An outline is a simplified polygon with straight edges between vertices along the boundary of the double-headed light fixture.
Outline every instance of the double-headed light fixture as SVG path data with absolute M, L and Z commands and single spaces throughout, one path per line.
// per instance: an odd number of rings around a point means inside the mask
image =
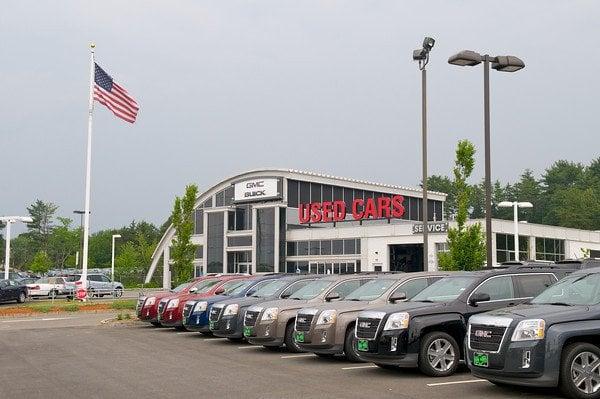
M 485 198 L 486 239 L 487 261 L 487 267 L 493 267 L 492 250 L 492 190 L 491 186 L 490 133 L 490 101 L 489 76 L 490 62 L 491 68 L 501 72 L 516 72 L 526 67 L 523 61 L 517 57 L 513 56 L 496 56 L 482 55 L 476 52 L 468 50 L 464 50 L 452 56 L 448 60 L 449 64 L 460 66 L 476 66 L 483 62 L 484 66 L 484 115 L 485 137 Z

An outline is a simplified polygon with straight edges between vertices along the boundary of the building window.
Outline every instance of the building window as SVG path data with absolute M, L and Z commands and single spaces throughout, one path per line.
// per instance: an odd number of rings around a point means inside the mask
M 288 180 L 288 184 L 287 185 L 288 189 L 287 198 L 287 203 L 288 207 L 294 208 L 298 208 L 299 196 L 299 185 L 298 181 L 292 180 Z
M 287 242 L 287 256 L 295 256 L 297 255 L 296 242 L 290 241 L 291 242 Z
M 564 240 L 558 239 L 536 237 L 536 260 L 558 261 L 565 259 L 565 249 Z
M 230 211 L 228 219 L 228 231 L 243 231 L 252 229 L 252 209 L 250 205 L 242 205 L 237 207 L 236 207 L 235 211 Z
M 308 241 L 298 241 L 297 244 L 297 256 L 307 256 L 308 254 L 309 249 L 308 245 Z
M 256 272 L 274 272 L 275 266 L 274 250 L 275 242 L 275 208 L 263 208 L 257 210 L 257 218 L 256 235 L 257 239 L 256 246 L 256 257 L 257 261 L 256 268 Z
M 300 182 L 299 185 L 300 185 L 299 190 L 299 201 L 301 204 L 305 204 L 310 203 L 310 183 L 306 182 Z
M 312 255 L 320 255 L 320 241 L 310 241 L 309 244 L 309 254 Z
M 234 194 L 234 188 L 232 185 L 224 190 L 224 204 L 225 206 L 229 206 L 233 204 Z
M 313 256 L 326 255 L 353 255 L 360 254 L 360 239 L 356 238 L 350 238 L 352 239 L 323 240 L 301 241 L 291 241 L 287 242 L 287 256 L 305 256 L 309 255 Z
M 321 255 L 331 255 L 332 253 L 331 244 L 331 240 L 323 240 L 320 242 L 321 248 Z
M 344 242 L 344 254 L 355 254 L 356 252 L 356 240 L 354 239 L 345 239 Z
M 322 202 L 321 188 L 321 184 L 315 183 L 310 183 L 311 191 L 311 202 Z
M 515 260 L 514 235 L 510 234 L 502 234 L 496 233 L 496 247 L 497 263 L 501 263 Z M 530 258 L 528 249 L 529 247 L 529 237 L 523 236 L 519 236 L 519 260 L 525 260 Z
M 203 234 L 204 232 L 204 226 L 203 221 L 204 223 L 203 216 L 203 209 L 201 208 L 197 208 L 195 212 L 195 221 L 194 234 L 199 235 Z
M 342 255 L 344 251 L 343 248 L 343 240 L 333 240 L 331 241 L 332 245 L 332 255 Z
M 222 273 L 223 270 L 224 233 L 224 212 L 208 213 L 207 240 L 207 273 Z
M 436 253 L 450 252 L 449 251 L 449 246 L 447 242 L 442 242 L 444 243 L 436 243 L 435 245 L 436 249 Z
M 216 207 L 220 207 L 224 206 L 224 193 L 222 190 L 215 195 L 215 205 Z
M 331 202 L 333 198 L 333 187 L 329 185 L 323 185 L 322 188 L 322 199 L 324 202 L 327 201 Z
M 228 237 L 228 247 L 252 246 L 252 237 L 250 236 L 234 236 L 232 237 Z
M 212 206 L 212 197 L 211 197 L 204 201 L 204 203 L 202 205 L 203 208 L 211 208 Z
M 202 245 L 198 245 L 197 247 L 196 245 L 195 258 L 196 259 L 202 259 L 203 257 L 203 247 Z

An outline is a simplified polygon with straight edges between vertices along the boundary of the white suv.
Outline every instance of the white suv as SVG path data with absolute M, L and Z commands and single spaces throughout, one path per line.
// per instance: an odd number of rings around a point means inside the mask
M 92 273 L 87 275 L 87 285 L 88 295 L 101 297 L 107 295 L 112 295 L 115 297 L 122 297 L 124 287 L 122 283 L 118 282 L 112 282 L 106 275 L 99 273 Z M 65 289 L 70 291 L 69 297 L 72 297 L 76 289 L 76 282 L 81 282 L 82 274 L 74 274 L 68 276 L 65 285 Z

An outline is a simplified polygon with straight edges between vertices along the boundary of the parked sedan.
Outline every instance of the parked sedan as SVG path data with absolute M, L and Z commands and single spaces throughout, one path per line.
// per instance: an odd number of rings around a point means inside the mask
M 14 300 L 18 303 L 22 303 L 26 301 L 27 295 L 27 287 L 16 282 L 12 280 L 0 280 L 0 302 L 12 301 Z
M 102 297 L 106 295 L 112 295 L 116 297 L 121 297 L 123 293 L 124 287 L 122 283 L 118 282 L 112 282 L 106 275 L 99 273 L 89 273 L 87 276 L 87 285 L 88 295 L 94 297 L 92 296 Z M 73 296 L 77 288 L 77 284 L 81 284 L 82 280 L 82 274 L 74 274 L 67 277 L 65 285 L 69 293 L 69 296 Z
M 63 277 L 49 277 L 39 279 L 34 283 L 26 285 L 28 289 L 29 295 L 32 297 L 40 297 L 44 296 L 53 297 L 63 294 L 65 294 L 69 291 L 65 288 L 66 279 Z

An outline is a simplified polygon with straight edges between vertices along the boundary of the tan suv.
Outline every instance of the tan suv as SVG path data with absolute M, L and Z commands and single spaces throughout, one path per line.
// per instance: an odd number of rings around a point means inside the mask
M 420 272 L 416 273 L 386 274 L 380 275 L 375 279 L 368 282 L 346 296 L 343 300 L 304 308 L 298 311 L 296 317 L 294 339 L 300 349 L 312 352 L 321 357 L 329 357 L 339 354 L 344 354 L 349 361 L 360 361 L 356 352 L 354 332 L 357 315 L 361 311 L 412 298 L 415 295 L 432 283 L 449 274 L 441 272 Z
M 294 340 L 294 324 L 297 311 L 303 307 L 312 306 L 344 298 L 350 293 L 354 291 L 367 282 L 378 277 L 373 274 L 353 274 L 351 275 L 332 275 L 312 282 L 297 291 L 287 299 L 265 302 L 258 305 L 249 307 L 245 314 L 243 333 L 248 342 L 255 345 L 262 345 L 269 349 L 277 349 L 285 344 L 288 351 L 297 353 L 302 351 Z

